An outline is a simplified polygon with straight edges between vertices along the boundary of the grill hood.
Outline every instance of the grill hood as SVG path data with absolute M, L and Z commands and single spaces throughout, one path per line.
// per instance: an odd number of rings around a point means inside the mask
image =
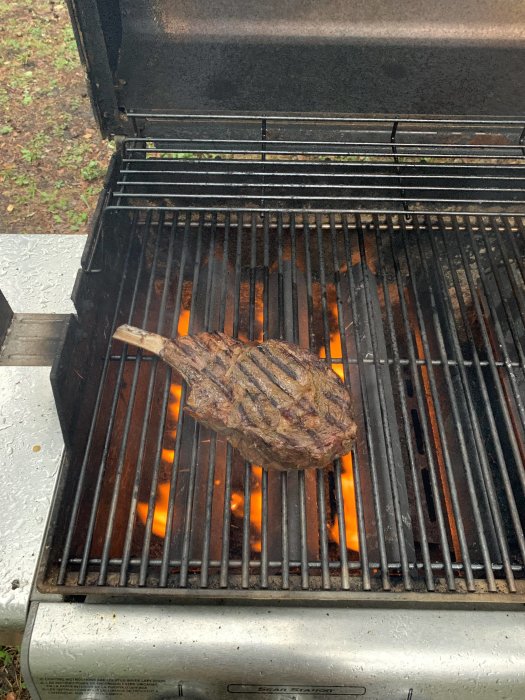
M 525 62 L 525 5 L 509 0 L 430 1 L 402 0 L 392 4 L 379 0 L 287 0 L 191 0 L 68 0 L 81 55 L 86 65 L 94 109 L 104 135 L 133 135 L 133 129 L 128 116 L 134 112 L 287 114 L 291 113 L 490 116 L 517 117 L 525 113 L 525 93 L 515 88 L 521 84 Z

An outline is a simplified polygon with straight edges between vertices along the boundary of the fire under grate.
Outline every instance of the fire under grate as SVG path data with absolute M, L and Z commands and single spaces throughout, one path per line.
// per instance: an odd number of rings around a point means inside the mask
M 495 215 L 315 213 L 196 210 L 144 206 L 131 212 L 127 249 L 112 326 L 128 322 L 168 335 L 217 329 L 248 341 L 273 337 L 295 342 L 326 359 L 351 389 L 359 432 L 355 451 L 326 470 L 291 473 L 267 472 L 246 463 L 221 439 L 183 412 L 186 388 L 161 360 L 114 341 L 100 359 L 101 379 L 83 459 L 69 465 L 76 475 L 70 505 L 61 505 L 39 585 L 41 590 L 77 594 L 107 591 L 249 597 L 262 590 L 279 597 L 287 592 L 435 591 L 523 593 L 525 550 L 525 222 L 521 217 Z

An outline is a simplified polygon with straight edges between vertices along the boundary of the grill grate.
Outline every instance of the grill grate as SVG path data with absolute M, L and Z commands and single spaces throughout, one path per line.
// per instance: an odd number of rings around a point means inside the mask
M 193 130 L 184 116 L 131 114 L 136 133 L 156 132 L 155 125 L 176 128 L 174 137 L 154 136 L 125 140 L 122 164 L 110 207 L 118 209 L 227 210 L 239 208 L 262 211 L 432 212 L 520 214 L 525 202 L 523 124 L 510 121 L 423 119 L 312 118 L 254 117 L 236 121 L 231 117 L 192 117 Z
M 222 440 L 184 414 L 185 389 L 163 362 L 119 343 L 109 343 L 84 460 L 72 466 L 78 473 L 72 509 L 62 507 L 41 589 L 80 594 L 100 590 L 243 597 L 267 590 L 269 594 L 370 591 L 521 592 L 525 558 L 524 516 L 525 510 L 525 246 L 524 221 L 520 217 L 395 214 L 212 212 L 159 210 L 132 213 L 128 252 L 113 324 L 129 322 L 169 335 L 215 328 L 250 341 L 276 336 L 311 348 L 343 375 L 354 399 L 360 436 L 351 459 L 336 461 L 332 470 L 293 474 L 267 473 L 243 462 Z

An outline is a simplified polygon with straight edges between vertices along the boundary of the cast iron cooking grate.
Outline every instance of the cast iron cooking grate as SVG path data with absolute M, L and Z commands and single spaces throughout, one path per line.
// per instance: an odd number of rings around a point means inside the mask
M 324 358 L 345 380 L 355 402 L 359 436 L 354 453 L 327 470 L 295 473 L 268 473 L 242 461 L 233 449 L 183 412 L 186 390 L 169 368 L 148 354 L 109 340 L 105 357 L 100 359 L 101 378 L 84 456 L 69 468 L 76 472 L 73 495 L 62 499 L 40 589 L 65 593 L 112 592 L 224 597 L 318 597 L 323 591 L 342 598 L 362 591 L 521 592 L 524 569 L 525 439 L 525 223 L 522 217 L 494 215 L 276 212 L 200 210 L 155 207 L 136 210 L 122 190 L 114 192 L 112 207 L 130 207 L 128 245 L 112 326 L 128 322 L 170 335 L 214 328 L 249 341 L 275 337 L 297 342 Z

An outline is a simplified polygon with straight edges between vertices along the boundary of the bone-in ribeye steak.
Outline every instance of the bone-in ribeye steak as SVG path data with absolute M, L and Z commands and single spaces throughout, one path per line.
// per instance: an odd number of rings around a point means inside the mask
M 203 333 L 180 337 L 173 340 L 126 325 L 117 329 L 114 338 L 154 352 L 177 371 L 186 380 L 190 389 L 185 408 L 196 420 L 224 436 L 248 461 L 266 468 L 288 470 L 326 467 L 336 458 L 349 452 L 355 439 L 356 431 L 350 395 L 336 374 L 321 360 L 308 351 L 283 341 L 271 340 L 255 344 L 247 344 L 219 332 Z

